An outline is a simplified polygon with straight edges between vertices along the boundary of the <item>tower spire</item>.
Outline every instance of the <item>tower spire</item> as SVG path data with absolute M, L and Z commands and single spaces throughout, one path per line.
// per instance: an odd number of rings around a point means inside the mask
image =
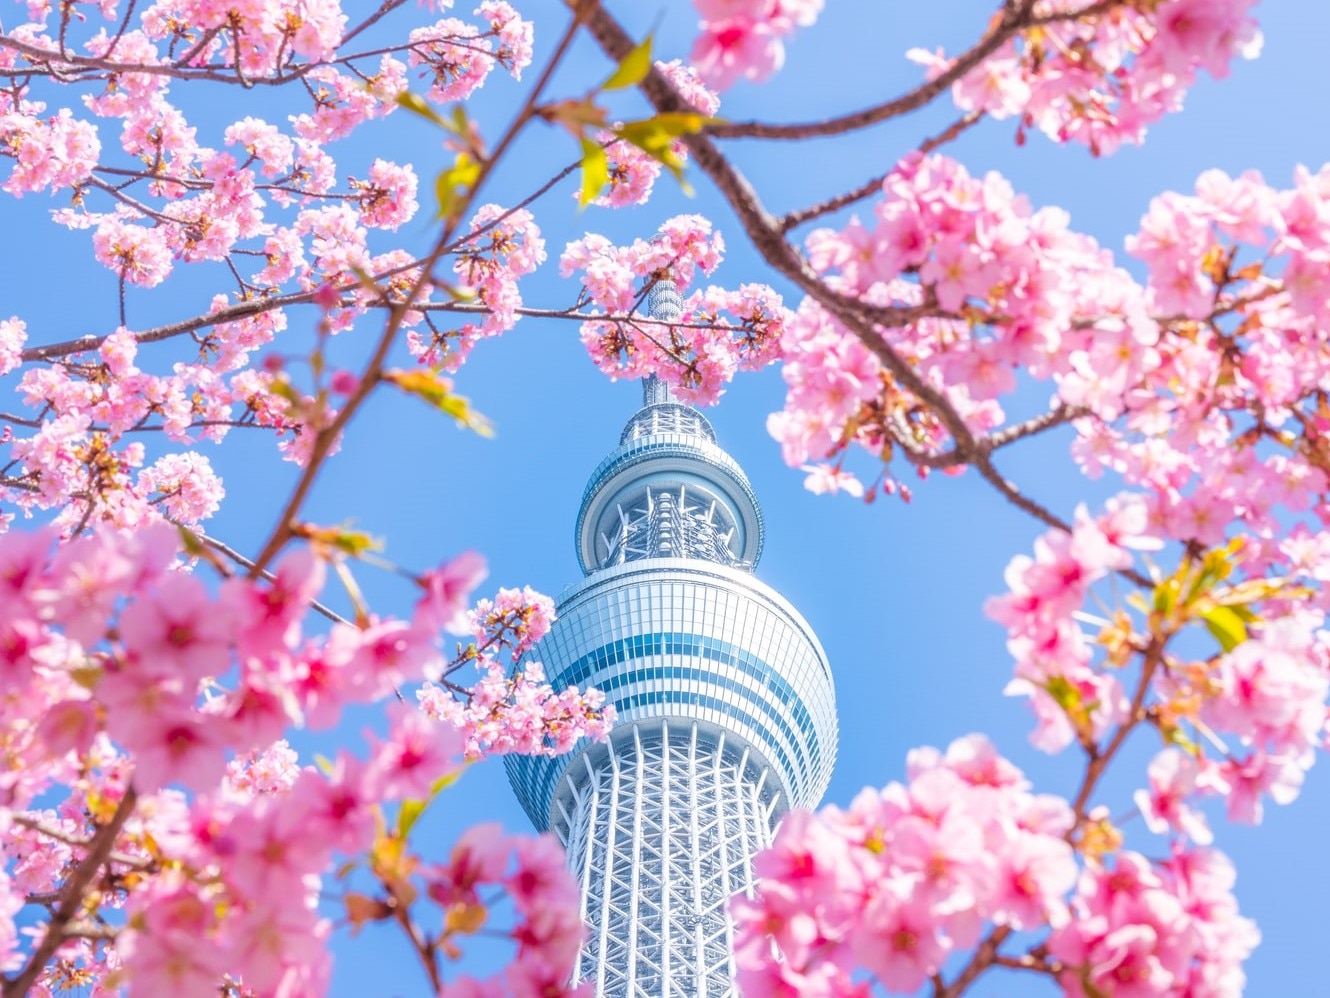
M 667 277 L 659 279 L 649 287 L 647 296 L 648 316 L 660 322 L 672 322 L 678 319 L 682 312 L 683 301 L 674 282 Z M 654 373 L 642 379 L 643 395 L 643 407 L 674 402 L 678 402 L 669 384 Z

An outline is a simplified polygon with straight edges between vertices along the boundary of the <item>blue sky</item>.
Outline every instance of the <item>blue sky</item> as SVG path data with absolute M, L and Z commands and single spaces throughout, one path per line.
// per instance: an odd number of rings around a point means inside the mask
M 1024 704 L 1000 695 L 1012 669 L 1001 629 L 982 616 L 983 600 L 1002 590 L 1002 569 L 1040 533 L 1035 522 L 1001 502 L 974 474 L 919 482 L 912 505 L 888 499 L 871 506 L 808 494 L 764 430 L 765 416 L 780 406 L 784 388 L 777 371 L 742 376 L 709 415 L 723 444 L 746 469 L 764 506 L 768 542 L 757 574 L 797 605 L 821 637 L 836 675 L 841 721 L 840 759 L 826 800 L 845 804 L 859 788 L 901 778 L 907 750 L 983 730 L 1047 792 L 1072 792 L 1079 762 L 1074 753 L 1049 759 L 1027 745 L 1030 717 Z M 319 480 L 307 512 L 319 523 L 348 520 L 387 541 L 386 556 L 421 569 L 468 547 L 488 556 L 492 586 L 530 584 L 553 595 L 578 578 L 572 526 L 585 478 L 612 446 L 640 398 L 636 384 L 611 384 L 590 365 L 570 323 L 524 320 L 510 335 L 480 345 L 456 384 L 498 427 L 493 441 L 466 434 L 411 400 L 380 393 Z M 986 123 L 950 150 L 974 173 L 996 168 L 1037 205 L 1056 204 L 1132 268 L 1120 248 L 1155 193 L 1190 188 L 1200 171 L 1259 169 L 1273 184 L 1286 185 L 1297 162 L 1317 168 L 1330 157 L 1329 4 L 1294 0 L 1258 9 L 1267 43 L 1259 61 L 1238 64 L 1225 82 L 1205 80 L 1188 95 L 1186 111 L 1153 127 L 1146 145 L 1103 160 L 1035 137 L 1017 149 L 1012 122 Z M 722 116 L 799 121 L 859 107 L 910 88 L 920 75 L 903 53 L 913 46 L 957 51 L 980 33 L 995 5 L 969 0 L 922 4 L 893 0 L 831 0 L 818 25 L 794 38 L 785 71 L 765 86 L 742 84 L 725 96 Z M 1271 809 L 1257 830 L 1216 821 L 1217 844 L 1238 862 L 1240 904 L 1260 925 L 1266 939 L 1248 965 L 1251 994 L 1305 991 L 1321 976 L 1322 900 L 1330 885 L 1323 830 L 1330 822 L 1330 778 L 1314 768 L 1298 803 Z M 92 264 L 87 234 L 53 230 L 41 217 L 52 204 L 44 197 L 4 203 L 3 309 L 27 317 L 34 344 L 114 326 L 115 280 Z M 793 144 L 731 143 L 735 158 L 774 210 L 787 210 L 861 183 L 956 116 L 945 99 L 938 107 L 843 140 Z M 552 256 L 589 228 L 623 240 L 652 233 L 663 219 L 687 210 L 707 214 L 726 235 L 731 251 L 714 280 L 728 285 L 772 279 L 703 178 L 694 177 L 697 197 L 685 200 L 666 178 L 647 207 L 575 212 L 572 181 L 534 207 Z M 293 479 L 266 439 L 233 439 L 211 455 L 229 493 L 209 532 L 241 550 L 255 550 Z M 440 852 L 470 823 L 495 819 L 514 831 L 528 828 L 496 762 L 476 767 L 438 802 L 416 834 L 434 839 Z M 1067 436 L 1055 435 L 1003 452 L 1002 471 L 1062 515 L 1105 494 L 1105 486 L 1080 480 L 1066 457 Z M 424 994 L 426 988 L 405 947 L 381 931 L 339 948 L 335 995 Z M 333 150 L 344 174 L 361 175 L 374 155 L 412 160 L 422 176 L 422 199 L 445 156 L 428 126 L 400 114 Z M 524 138 L 488 196 L 510 204 L 575 157 L 571 139 L 539 125 Z M 657 52 L 664 59 L 686 54 L 694 19 L 690 4 L 618 3 L 636 34 L 657 28 Z M 131 326 L 202 312 L 212 278 L 182 275 L 157 292 L 130 295 Z M 176 91 L 207 122 L 253 113 L 282 120 L 271 95 Z M 1099 797 L 1122 816 L 1154 745 L 1142 736 Z M 492 137 L 521 91 L 497 73 L 474 103 L 473 114 Z M 559 96 L 577 94 L 609 71 L 599 54 L 583 42 L 553 86 Z M 406 614 L 411 594 L 398 579 L 367 568 L 358 574 L 379 613 Z M 529 305 L 562 308 L 577 293 L 550 262 L 523 286 Z M 518 5 L 537 21 L 537 65 L 563 26 L 562 4 L 544 0 Z M 1030 981 L 990 974 L 971 994 L 1037 993 Z M 1166 847 L 1135 819 L 1126 825 L 1132 846 L 1158 854 Z M 408 248 L 425 249 L 432 231 L 424 213 L 400 235 Z M 334 740 L 356 747 L 372 715 L 357 715 L 340 728 Z M 313 320 L 292 315 L 293 339 Z M 337 347 L 354 359 L 359 345 L 350 337 Z M 623 114 L 639 114 L 625 94 Z

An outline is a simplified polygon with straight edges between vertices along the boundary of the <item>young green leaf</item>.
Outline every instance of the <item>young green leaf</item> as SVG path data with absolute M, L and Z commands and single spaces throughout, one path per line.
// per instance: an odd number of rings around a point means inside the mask
M 462 769 L 457 769 L 440 777 L 431 784 L 428 796 L 423 800 L 404 800 L 399 810 L 395 836 L 404 841 L 428 806 L 442 791 L 453 784 L 461 777 Z
M 688 195 L 692 190 L 683 178 L 684 161 L 673 148 L 674 141 L 681 136 L 696 133 L 716 119 L 694 112 L 663 112 L 646 119 L 626 122 L 613 128 L 614 133 L 620 138 L 639 148 L 670 170 Z
M 383 372 L 382 379 L 423 400 L 435 408 L 453 417 L 460 425 L 486 437 L 494 436 L 492 425 L 486 417 L 471 408 L 469 400 L 463 396 L 452 394 L 451 382 L 437 372 L 427 368 L 411 369 L 394 369 Z
M 579 198 L 579 207 L 584 208 L 596 198 L 609 180 L 609 166 L 606 150 L 601 144 L 584 136 L 581 140 L 583 155 L 581 166 L 582 172 L 582 183 Z
M 452 167 L 440 173 L 436 179 L 436 193 L 439 203 L 438 218 L 449 218 L 456 212 L 458 197 L 472 187 L 480 177 L 481 164 L 466 152 L 459 152 Z
M 450 128 L 449 124 L 419 95 L 408 91 L 403 91 L 396 96 L 396 103 L 404 109 L 409 111 L 445 128 Z
M 1224 652 L 1230 652 L 1248 638 L 1247 629 L 1241 616 L 1232 608 L 1225 606 L 1214 606 L 1201 614 L 1208 630 L 1219 643 Z
M 649 73 L 652 63 L 651 56 L 653 37 L 649 34 L 641 43 L 632 49 L 602 86 L 601 90 L 615 90 L 630 87 L 642 81 Z

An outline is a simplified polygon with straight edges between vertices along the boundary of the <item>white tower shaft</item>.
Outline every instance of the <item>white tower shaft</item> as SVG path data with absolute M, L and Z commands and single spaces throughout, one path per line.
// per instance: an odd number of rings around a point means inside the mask
M 752 893 L 752 856 L 770 844 L 774 804 L 760 800 L 766 772 L 755 773 L 747 751 L 727 748 L 724 740 L 700 736 L 697 725 L 682 727 L 662 721 L 621 728 L 605 751 L 582 756 L 582 777 L 554 827 L 566 839 L 570 865 L 583 886 L 583 915 L 590 933 L 575 980 L 596 982 L 596 994 L 605 998 L 727 998 L 735 994 L 731 925 L 725 906 L 734 893 Z

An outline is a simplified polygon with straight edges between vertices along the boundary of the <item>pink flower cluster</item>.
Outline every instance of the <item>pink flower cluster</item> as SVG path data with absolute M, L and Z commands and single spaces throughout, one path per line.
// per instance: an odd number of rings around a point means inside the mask
M 973 435 L 1004 428 L 1004 406 L 1018 388 L 1017 373 L 1053 381 L 1061 407 L 1082 414 L 1072 455 L 1091 478 L 1111 470 L 1150 497 L 1152 530 L 1178 540 L 1218 545 L 1232 523 L 1263 539 L 1286 533 L 1280 514 L 1313 511 L 1330 482 L 1330 468 L 1319 456 L 1327 426 L 1314 401 L 1327 371 L 1318 331 L 1330 320 L 1330 303 L 1313 278 L 1330 258 L 1326 205 L 1330 200 L 1330 172 L 1298 171 L 1293 190 L 1274 190 L 1253 173 L 1235 179 L 1213 170 L 1200 177 L 1195 196 L 1168 194 L 1156 199 L 1127 248 L 1149 266 L 1149 286 L 1140 286 L 1091 240 L 1068 229 L 1064 213 L 1032 209 L 995 173 L 978 179 L 944 156 L 910 157 L 888 175 L 872 226 L 855 219 L 839 230 L 819 230 L 808 237 L 808 261 L 834 289 L 882 311 L 876 331 L 890 350 L 946 401 Z M 810 485 L 824 491 L 864 488 L 842 464 L 852 444 L 890 462 L 897 455 L 926 465 L 954 443 L 947 421 L 903 385 L 871 347 L 820 304 L 808 298 L 786 324 L 780 348 L 788 390 L 786 405 L 768 424 L 791 466 L 814 464 Z M 1303 541 L 1261 549 L 1272 570 L 1306 560 L 1312 549 Z M 1259 439 L 1275 443 L 1269 451 L 1250 446 Z M 884 468 L 884 488 L 897 487 Z
M 458 663 L 473 662 L 480 676 L 460 697 L 447 673 L 438 683 L 427 683 L 417 694 L 422 710 L 431 717 L 452 724 L 464 734 L 468 758 L 511 753 L 557 755 L 568 752 L 580 738 L 605 739 L 614 722 L 614 708 L 604 705 L 604 695 L 593 689 L 583 692 L 573 685 L 556 694 L 546 681 L 542 664 L 523 659 L 547 632 L 555 616 L 552 600 L 529 589 L 501 589 L 494 600 L 479 600 L 468 618 L 474 643 Z M 499 653 L 510 659 L 506 665 Z
M 249 78 L 269 76 L 280 70 L 293 54 L 320 61 L 330 58 L 340 44 L 347 19 L 338 0 L 277 0 L 239 5 L 217 0 L 159 0 L 143 13 L 143 25 L 150 38 L 169 41 L 191 56 L 190 64 L 203 65 L 214 62 L 235 66 Z M 192 34 L 195 30 L 204 37 L 201 42 Z
M 517 944 L 516 957 L 505 971 L 484 982 L 465 976 L 449 982 L 446 992 L 465 998 L 505 998 L 528 995 L 543 998 L 592 998 L 593 983 L 572 987 L 568 985 L 585 934 L 580 915 L 580 892 L 576 880 L 566 868 L 563 850 L 549 833 L 535 838 L 508 838 L 497 825 L 483 824 L 472 827 L 459 839 L 448 862 L 427 869 L 428 896 L 446 910 L 467 910 L 483 906 L 481 888 L 500 886 L 512 900 L 520 920 L 508 933 Z
M 980 735 L 954 741 L 945 753 L 923 748 L 909 754 L 908 784 L 863 791 L 847 810 L 825 807 L 818 815 L 795 811 L 783 821 L 772 847 L 755 860 L 760 882 L 755 897 L 733 899 L 739 982 L 745 996 L 868 998 L 873 982 L 889 993 L 913 993 L 945 969 L 949 955 L 972 949 L 986 931 L 1050 933 L 1045 946 L 1056 960 L 1031 967 L 1056 976 L 1071 995 L 1238 995 L 1243 982 L 1241 964 L 1259 939 L 1251 923 L 1237 914 L 1231 864 L 1214 851 L 1177 852 L 1157 865 L 1132 852 L 1121 853 L 1111 865 L 1092 858 L 1080 870 L 1069 840 L 1077 819 L 1063 799 L 1031 793 L 1029 783 Z
M 459 328 L 445 332 L 431 329 L 429 336 L 413 328 L 408 334 L 408 347 L 421 363 L 453 372 L 461 366 L 479 340 L 499 335 L 513 327 L 520 317 L 522 298 L 518 285 L 519 279 L 535 271 L 546 259 L 545 243 L 531 213 L 525 209 L 505 209 L 496 204 L 485 204 L 478 209 L 470 224 L 470 233 L 457 248 L 453 265 L 464 292 L 472 294 L 485 310 L 483 321 L 463 323 Z
M 1144 292 L 1091 239 L 1069 230 L 1065 212 L 1033 208 L 995 172 L 976 178 L 947 156 L 915 156 L 903 160 L 885 179 L 872 226 L 854 218 L 841 230 L 821 229 L 808 235 L 809 264 L 837 291 L 900 316 L 879 326 L 883 339 L 930 387 L 942 392 L 973 433 L 987 432 L 1005 420 L 999 399 L 1015 390 L 1019 368 L 1038 378 L 1056 377 L 1069 404 L 1094 405 L 1108 417 L 1121 412 L 1121 394 L 1157 360 L 1151 348 L 1159 334 L 1147 311 Z M 928 452 L 943 450 L 950 434 L 943 423 L 907 391 L 883 391 L 897 385 L 877 356 L 824 307 L 809 299 L 802 303 L 786 327 L 781 346 L 788 392 L 785 410 L 768 424 L 792 466 L 835 457 L 852 442 L 875 454 L 891 453 L 901 425 L 912 427 L 911 446 Z
M 369 619 L 359 626 L 338 624 L 323 638 L 303 637 L 303 620 L 323 582 L 323 563 L 306 549 L 285 558 L 271 580 L 227 579 L 216 593 L 176 566 L 180 535 L 164 524 L 127 535 L 102 530 L 52 549 L 53 532 L 0 534 L 0 723 L 6 731 L 6 766 L 0 773 L 0 817 L 21 831 L 5 839 L 14 874 L 0 881 L 0 959 L 7 968 L 18 960 L 12 916 L 28 897 L 59 889 L 79 851 L 132 791 L 137 797 L 114 854 L 102 900 L 127 908 L 127 926 L 116 942 L 116 961 L 139 990 L 202 994 L 230 973 L 258 994 L 320 994 L 328 980 L 330 923 L 319 913 L 320 879 L 335 852 L 355 857 L 374 843 L 375 809 L 390 801 L 429 800 L 442 777 L 489 748 L 548 752 L 606 728 L 595 694 L 553 693 L 535 671 L 500 705 L 483 681 L 474 696 L 498 728 L 529 726 L 502 737 L 465 718 L 450 726 L 399 703 L 364 761 L 345 754 L 325 772 L 300 768 L 280 736 L 292 726 L 330 727 L 345 704 L 379 700 L 438 666 L 437 626 L 463 623 L 469 593 L 484 574 L 483 561 L 469 553 L 421 577 L 422 596 L 410 621 Z M 562 872 L 557 846 L 511 843 L 518 869 L 504 881 L 523 915 L 513 937 L 550 980 L 567 974 L 580 937 L 575 887 Z M 550 602 L 534 592 L 506 591 L 477 607 L 472 618 L 491 633 L 485 647 L 524 648 L 549 626 Z M 128 870 L 137 876 L 132 891 L 118 884 Z M 40 799 L 49 809 L 28 811 Z
M 0 100 L 0 153 L 14 162 L 4 188 L 13 194 L 64 188 L 73 192 L 72 206 L 53 213 L 67 227 L 90 230 L 93 253 L 121 282 L 121 324 L 136 302 L 134 290 L 160 287 L 184 263 L 225 262 L 236 283 L 214 301 L 214 310 L 242 303 L 256 307 L 240 319 L 208 328 L 206 312 L 194 319 L 198 360 L 128 372 L 106 381 L 104 367 L 80 357 L 29 372 L 23 390 L 44 425 L 0 429 L 0 442 L 13 443 L 20 473 L 8 476 L 3 497 L 28 510 L 74 502 L 60 522 L 105 521 L 126 527 L 155 518 L 160 502 L 188 524 L 210 513 L 222 491 L 204 456 L 173 453 L 156 473 L 138 471 L 158 458 L 151 436 L 123 445 L 119 437 L 129 429 L 162 429 L 172 442 L 188 442 L 195 434 L 219 441 L 235 425 L 275 429 L 284 455 L 299 462 L 308 458 L 316 433 L 336 416 L 320 385 L 296 386 L 288 376 L 249 368 L 250 354 L 286 326 L 282 312 L 268 302 L 285 289 L 342 288 L 354 307 L 330 310 L 326 328 L 343 331 L 385 298 L 364 292 L 353 272 L 380 273 L 390 301 L 418 277 L 414 258 L 401 249 L 375 252 L 369 229 L 398 230 L 417 213 L 417 179 L 411 167 L 378 158 L 343 180 L 325 145 L 396 109 L 413 68 L 441 85 L 469 92 L 498 64 L 518 78 L 532 57 L 532 27 L 504 0 L 483 0 L 475 24 L 449 17 L 387 48 L 338 49 L 379 17 L 351 28 L 338 0 L 270 0 L 240 5 L 209 0 L 162 0 L 121 17 L 110 2 L 54 25 L 50 5 L 32 4 L 33 22 L 14 30 L 29 54 L 0 59 L 11 85 Z M 309 108 L 282 127 L 249 114 L 222 129 L 216 149 L 173 102 L 172 86 L 199 77 L 242 84 L 291 81 L 308 96 Z M 535 265 L 505 248 L 478 290 L 494 314 L 468 327 L 464 340 L 510 328 L 520 301 L 515 282 Z M 67 106 L 52 114 L 28 93 L 39 84 L 64 90 L 83 115 Z M 542 244 L 528 214 L 517 215 L 500 232 L 526 229 L 526 256 L 540 262 Z M 0 335 L 0 374 L 18 365 L 13 336 Z M 88 113 L 118 127 L 118 141 L 106 146 Z M 178 483 L 197 495 L 177 501 L 171 491 Z M 407 326 L 422 323 L 423 313 L 412 311 Z
M 1008 629 L 1008 647 L 1016 661 L 1015 676 L 1007 693 L 1030 697 L 1039 724 L 1031 740 L 1044 751 L 1057 752 L 1078 738 L 1094 739 L 1125 719 L 1128 702 L 1116 674 L 1093 667 L 1093 645 L 1074 617 L 1088 597 L 1092 585 L 1113 571 L 1131 567 L 1133 550 L 1156 550 L 1163 545 L 1148 533 L 1146 504 L 1137 497 L 1122 497 L 1109 501 L 1106 513 L 1093 519 L 1084 508 L 1079 509 L 1072 532 L 1051 531 L 1036 541 L 1034 557 L 1016 556 L 1007 567 L 1006 576 L 1009 592 L 988 602 L 987 613 Z
M 1118 4 L 1099 11 L 1079 0 L 1044 0 L 1033 7 L 1042 23 L 1022 30 L 953 85 L 953 97 L 958 107 L 999 118 L 1018 117 L 1023 128 L 1036 127 L 1058 142 L 1081 141 L 1097 154 L 1114 152 L 1122 142 L 1141 143 L 1148 125 L 1179 108 L 1201 69 L 1218 78 L 1225 76 L 1234 57 L 1255 58 L 1262 40 L 1249 11 L 1257 0 L 1169 0 L 1147 8 Z M 908 54 L 936 76 L 952 64 L 940 54 L 916 49 Z
M 104 338 L 97 355 L 25 370 L 18 389 L 30 407 L 45 414 L 41 426 L 11 435 L 7 441 L 16 464 L 9 479 L 22 485 L 6 491 L 5 498 L 21 509 L 56 509 L 60 525 L 105 522 L 124 527 L 153 522 L 165 514 L 176 522 L 191 526 L 212 515 L 225 490 L 205 455 L 191 451 L 168 453 L 150 462 L 141 437 L 130 435 L 146 423 L 159 426 L 170 441 L 187 442 L 202 436 L 218 442 L 233 428 L 251 422 L 289 432 L 311 421 L 284 399 L 270 393 L 272 378 L 245 368 L 251 351 L 267 343 L 285 324 L 283 313 L 275 311 L 215 326 L 199 361 L 178 363 L 170 374 L 157 376 L 139 366 L 137 339 L 123 328 Z
M 823 0 L 693 0 L 701 17 L 699 34 L 689 58 L 704 80 L 715 89 L 725 89 L 741 78 L 760 81 L 780 69 L 784 62 L 784 39 L 798 27 L 808 27 L 815 22 L 823 7 Z
M 1147 709 L 1166 739 L 1189 747 L 1186 754 L 1170 747 L 1159 754 L 1148 768 L 1149 788 L 1137 792 L 1136 803 L 1150 829 L 1207 844 L 1212 838 L 1207 824 L 1193 806 L 1201 796 L 1223 796 L 1231 819 L 1259 822 L 1264 797 L 1283 805 L 1294 799 L 1324 740 L 1330 715 L 1330 656 L 1319 612 L 1283 606 L 1274 599 L 1275 617 L 1267 624 L 1255 619 L 1262 603 L 1253 597 L 1251 608 L 1226 592 L 1278 593 L 1278 586 L 1258 576 L 1236 582 L 1234 590 L 1211 590 L 1227 572 L 1211 569 L 1216 578 L 1187 576 L 1189 599 L 1221 600 L 1218 611 L 1205 602 L 1197 612 L 1198 622 L 1212 623 L 1233 604 L 1254 620 L 1252 635 L 1244 628 L 1228 650 L 1204 661 L 1171 654 L 1149 666 Z M 1034 557 L 1017 556 L 1006 569 L 1009 592 L 988 602 L 988 613 L 1005 626 L 1017 669 L 1007 692 L 1030 697 L 1038 723 L 1032 739 L 1039 748 L 1055 753 L 1074 741 L 1090 747 L 1128 720 L 1127 698 L 1119 677 L 1128 656 L 1149 653 L 1129 632 L 1129 617 L 1104 622 L 1099 636 L 1087 634 L 1079 623 L 1093 584 L 1110 573 L 1132 567 L 1131 551 L 1158 549 L 1163 543 L 1150 533 L 1146 503 L 1137 497 L 1109 501 L 1107 513 L 1093 520 L 1081 509 L 1071 532 L 1052 531 L 1036 541 Z M 1168 634 L 1182 625 L 1155 623 Z M 1108 649 L 1106 659 L 1095 655 L 1095 645 Z M 1165 581 L 1161 593 L 1173 592 Z
M 1112 866 L 1089 865 L 1082 871 L 1072 902 L 1073 919 L 1052 931 L 1047 950 L 1064 966 L 1058 978 L 1066 994 L 1080 998 L 1098 995 L 1240 996 L 1247 982 L 1241 966 L 1261 939 L 1255 924 L 1240 915 L 1232 891 L 1236 878 L 1231 861 L 1214 849 L 1174 851 L 1165 862 L 1152 862 L 1136 852 L 1122 852 Z
M 678 388 L 681 397 L 704 405 L 715 401 L 738 370 L 753 370 L 776 361 L 787 314 L 779 295 L 765 285 L 747 284 L 732 292 L 713 286 L 685 297 L 681 315 L 670 323 L 639 316 L 627 317 L 641 299 L 640 287 L 664 278 L 685 291 L 699 269 L 708 276 L 719 264 L 725 247 L 719 233 L 712 234 L 710 223 L 698 216 L 679 216 L 664 223 L 655 239 L 619 247 L 595 233 L 569 244 L 560 259 L 561 274 L 569 276 L 580 271 L 584 294 L 608 316 L 582 324 L 582 340 L 598 367 L 615 378 L 638 378 L 654 372 Z
M 54 116 L 44 119 L 40 118 L 41 105 L 22 101 L 0 114 L 0 154 L 15 161 L 11 173 L 2 186 L 9 193 L 20 198 L 24 193 L 78 186 L 86 180 L 98 162 L 101 146 L 95 125 L 74 118 L 70 110 L 64 107 Z

